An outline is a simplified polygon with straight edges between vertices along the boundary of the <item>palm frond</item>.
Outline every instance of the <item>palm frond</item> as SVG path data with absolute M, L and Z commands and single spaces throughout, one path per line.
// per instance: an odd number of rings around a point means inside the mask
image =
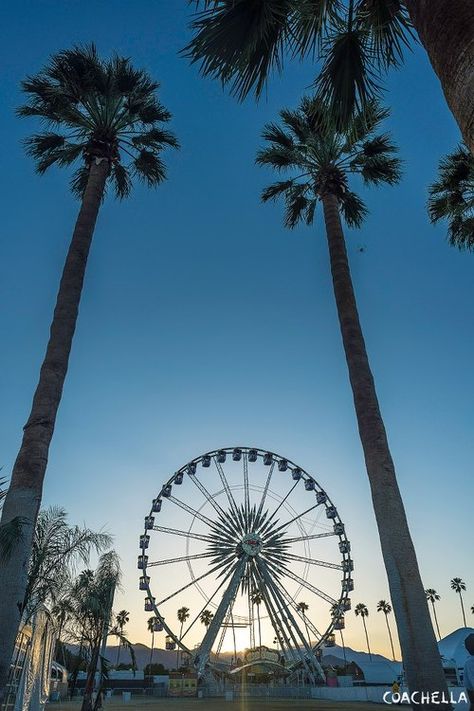
M 263 166 L 270 166 L 278 170 L 283 170 L 295 167 L 301 167 L 302 160 L 300 155 L 295 150 L 283 147 L 278 145 L 276 145 L 261 149 L 257 152 L 256 163 Z
M 370 157 L 366 157 L 360 161 L 357 172 L 362 176 L 363 180 L 366 185 L 379 185 L 385 183 L 389 185 L 395 185 L 400 181 L 402 173 L 401 168 L 402 164 L 400 159 L 381 154 Z
M 292 136 L 287 133 L 284 129 L 277 124 L 273 123 L 268 123 L 262 132 L 262 138 L 267 141 L 285 148 L 290 149 L 294 147 L 294 142 Z
M 375 61 L 385 70 L 392 66 L 399 66 L 403 60 L 403 52 L 408 48 L 415 37 L 407 11 L 401 0 L 359 0 L 356 10 L 356 16 L 358 25 L 369 34 L 369 40 Z
M 448 221 L 448 231 L 447 236 L 450 243 L 460 249 L 474 250 L 474 158 L 470 152 L 464 144 L 460 144 L 454 152 L 440 160 L 438 180 L 429 187 L 428 212 L 431 220 L 434 224 L 443 219 Z
M 289 190 L 291 189 L 295 182 L 291 179 L 286 181 L 281 181 L 274 183 L 267 187 L 262 191 L 261 198 L 264 203 L 270 200 L 274 200 L 283 195 Z
M 0 560 L 4 561 L 8 561 L 10 558 L 16 545 L 20 543 L 23 537 L 23 527 L 29 524 L 28 519 L 18 516 L 10 520 L 9 522 L 0 524 Z
M 381 88 L 372 64 L 373 60 L 372 50 L 368 44 L 366 33 L 355 27 L 342 26 L 338 31 L 334 31 L 326 40 L 324 46 L 324 62 L 320 73 L 315 82 L 318 98 L 327 108 L 328 116 L 343 130 L 349 125 L 354 115 L 362 111 L 364 107 L 380 95 Z
M 202 75 L 219 78 L 225 84 L 230 84 L 231 92 L 242 100 L 252 89 L 258 97 L 261 94 L 268 76 L 274 70 L 281 71 L 285 42 L 290 32 L 290 17 L 294 7 L 294 0 L 257 0 L 247 1 L 221 0 L 223 1 L 211 4 L 198 14 L 192 23 L 192 28 L 195 33 L 190 43 L 184 48 L 183 53 L 193 63 L 198 63 Z
M 126 198 L 130 195 L 132 188 L 132 180 L 128 170 L 120 162 L 113 162 L 111 172 L 117 198 L 122 199 Z
M 166 169 L 164 164 L 158 156 L 153 152 L 143 148 L 133 162 L 135 175 L 149 186 L 154 186 L 159 184 L 166 179 Z
M 359 228 L 363 222 L 368 213 L 368 211 L 363 201 L 354 192 L 347 190 L 340 199 L 339 201 L 341 212 L 347 225 L 351 228 Z
M 305 194 L 306 190 L 306 185 L 296 185 L 285 192 L 285 213 L 284 222 L 286 227 L 293 229 L 300 221 L 305 221 L 307 212 L 311 201 Z

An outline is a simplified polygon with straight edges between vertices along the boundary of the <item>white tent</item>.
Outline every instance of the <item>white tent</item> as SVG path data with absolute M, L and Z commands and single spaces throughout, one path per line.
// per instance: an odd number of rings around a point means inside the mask
M 474 628 L 468 627 L 464 627 L 456 630 L 442 639 L 438 644 L 440 653 L 444 658 L 454 660 L 458 668 L 463 668 L 466 660 L 469 655 L 465 647 L 464 642 L 468 635 L 474 633 Z

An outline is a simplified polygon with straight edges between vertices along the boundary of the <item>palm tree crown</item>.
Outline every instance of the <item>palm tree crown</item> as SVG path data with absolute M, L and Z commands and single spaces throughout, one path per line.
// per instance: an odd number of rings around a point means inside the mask
M 147 623 L 147 629 L 150 633 L 154 634 L 155 630 L 155 626 L 158 621 L 158 617 L 152 616 L 148 618 Z
M 425 592 L 428 601 L 432 603 L 433 603 L 440 600 L 440 596 L 435 589 L 426 589 Z
M 183 51 L 186 56 L 200 65 L 202 74 L 218 78 L 230 87 L 232 93 L 243 99 L 253 90 L 259 97 L 272 70 L 282 71 L 285 55 L 318 58 L 324 61 L 316 81 L 319 96 L 323 98 L 332 115 L 338 115 L 344 123 L 380 92 L 380 77 L 389 67 L 398 65 L 402 59 L 404 47 L 410 43 L 411 27 L 404 5 L 397 1 L 368 2 L 364 0 L 329 0 L 315 2 L 311 0 L 269 0 L 253 2 L 246 0 L 195 0 L 199 10 L 192 23 L 194 37 Z
M 188 608 L 184 606 L 180 608 L 179 608 L 177 612 L 177 617 L 179 622 L 182 624 L 189 618 L 189 608 Z
M 358 604 L 357 604 L 354 610 L 356 616 L 367 617 L 369 616 L 369 612 L 367 607 L 364 603 L 360 603 Z
M 346 223 L 351 227 L 359 227 L 368 211 L 360 197 L 349 189 L 348 178 L 350 174 L 359 174 L 366 185 L 393 184 L 399 182 L 401 161 L 395 156 L 396 148 L 387 133 L 376 133 L 380 124 L 388 115 L 388 111 L 373 103 L 364 115 L 358 114 L 345 133 L 339 132 L 334 124 L 330 125 L 325 109 L 318 100 L 304 98 L 296 112 L 285 109 L 280 112 L 281 125 L 273 123 L 266 125 L 262 135 L 269 145 L 258 152 L 256 162 L 261 165 L 270 166 L 278 171 L 297 172 L 296 176 L 270 185 L 262 192 L 262 200 L 266 201 L 283 196 L 285 201 L 285 225 L 291 229 L 301 221 L 312 224 L 317 204 L 324 195 L 329 193 L 335 195 Z
M 386 615 L 391 614 L 392 610 L 391 604 L 383 600 L 380 600 L 377 604 L 377 611 L 382 612 Z
M 116 622 L 120 629 L 123 629 L 125 625 L 129 622 L 129 612 L 125 610 L 121 610 L 116 616 Z
M 433 223 L 446 219 L 448 223 L 448 239 L 451 244 L 461 249 L 474 250 L 474 157 L 464 144 L 460 144 L 454 152 L 444 157 L 440 162 L 438 180 L 429 187 L 429 194 L 428 209 L 430 218 Z
M 71 190 L 81 198 L 86 186 L 91 160 L 105 158 L 110 162 L 109 183 L 113 184 L 117 198 L 129 196 L 134 176 L 151 187 L 160 183 L 166 178 L 166 170 L 159 153 L 167 146 L 178 148 L 175 136 L 161 126 L 170 120 L 170 114 L 157 99 L 156 93 L 159 85 L 144 71 L 135 69 L 128 58 L 116 56 L 108 62 L 100 59 L 94 45 L 61 51 L 52 57 L 49 64 L 35 76 L 29 77 L 21 83 L 23 90 L 28 96 L 28 102 L 17 111 L 23 117 L 37 116 L 48 131 L 28 138 L 26 142 L 28 153 L 35 159 L 37 171 L 42 174 L 54 164 L 62 167 L 79 163 L 71 181 Z
M 214 616 L 214 615 L 210 610 L 206 609 L 201 613 L 200 618 L 201 623 L 207 628 L 210 624 Z
M 460 578 L 459 577 L 455 577 L 450 581 L 451 587 L 451 589 L 455 591 L 457 593 L 461 593 L 461 592 L 466 590 L 466 585 L 464 581 Z

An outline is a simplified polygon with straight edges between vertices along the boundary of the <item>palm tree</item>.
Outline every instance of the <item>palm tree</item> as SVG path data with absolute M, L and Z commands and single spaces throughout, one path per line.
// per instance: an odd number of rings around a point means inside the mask
M 391 604 L 381 599 L 377 604 L 377 612 L 384 612 L 390 642 L 392 654 L 392 658 L 395 662 L 395 655 L 393 641 L 390 627 L 388 619 L 388 615 L 392 612 Z
M 259 636 L 259 649 L 262 645 L 261 630 L 260 606 L 263 601 L 263 596 L 259 589 L 255 589 L 251 594 L 251 601 L 253 605 L 256 605 L 257 609 L 258 628 Z
M 303 601 L 301 601 L 296 605 L 296 609 L 302 613 L 303 620 L 305 625 L 306 632 L 308 637 L 309 646 L 312 647 L 310 636 L 310 635 L 307 622 L 306 613 L 309 608 L 309 605 Z
M 27 586 L 25 572 L 31 552 L 34 527 L 40 505 L 49 449 L 66 374 L 77 318 L 88 254 L 99 209 L 109 186 L 119 199 L 129 196 L 134 177 L 150 186 L 157 186 L 166 179 L 166 170 L 160 155 L 165 146 L 178 147 L 175 137 L 161 126 L 170 119 L 170 115 L 157 99 L 158 84 L 144 71 L 135 69 L 129 59 L 117 56 L 108 61 L 100 59 L 92 45 L 59 52 L 40 73 L 23 81 L 22 88 L 28 99 L 18 112 L 21 117 L 37 117 L 45 130 L 26 140 L 27 153 L 35 160 L 37 170 L 41 175 L 52 166 L 66 167 L 76 163 L 78 167 L 72 178 L 71 190 L 82 201 L 61 279 L 48 344 L 30 414 L 25 426 L 20 450 L 13 468 L 10 487 L 4 503 L 1 526 L 20 526 L 21 530 L 9 558 L 0 560 L 0 579 L 6 582 L 0 588 L 0 693 L 5 684 L 16 633 L 20 622 L 20 606 Z
M 116 624 L 122 634 L 125 626 L 129 621 L 129 612 L 125 610 L 121 610 L 116 616 Z M 117 648 L 117 654 L 116 665 L 118 667 L 120 656 L 121 645 L 119 641 Z
M 474 158 L 465 145 L 461 143 L 454 152 L 446 156 L 440 161 L 438 179 L 429 188 L 428 213 L 433 224 L 441 220 L 448 220 L 448 241 L 460 249 L 474 250 Z
M 430 602 L 432 606 L 433 614 L 439 639 L 441 639 L 440 631 L 436 613 L 435 602 L 440 600 L 440 596 L 435 589 L 426 589 L 425 591 L 426 597 L 428 602 Z
M 179 640 L 181 640 L 183 629 L 184 622 L 188 619 L 190 615 L 189 608 L 184 606 L 179 608 L 177 612 L 177 617 L 180 624 L 180 631 Z M 176 665 L 176 669 L 178 669 L 179 663 L 179 656 L 180 650 L 178 646 L 177 652 Z
M 325 110 L 317 100 L 304 99 L 297 111 L 282 110 L 280 124 L 272 123 L 264 128 L 263 136 L 268 145 L 257 154 L 257 164 L 288 172 L 286 178 L 267 187 L 262 194 L 263 201 L 283 197 L 285 201 L 285 225 L 292 228 L 302 221 L 311 226 L 319 203 L 323 209 L 334 291 L 343 343 L 379 534 L 399 631 L 408 684 L 412 691 L 422 688 L 440 692 L 447 688 L 417 562 L 377 396 L 360 323 L 341 222 L 341 214 L 349 227 L 359 227 L 367 211 L 359 196 L 349 188 L 350 174 L 358 174 L 366 185 L 393 184 L 400 179 L 400 162 L 396 156 L 396 149 L 387 133 L 377 133 L 381 122 L 388 113 L 374 103 L 364 116 L 359 115 L 343 134 L 330 124 Z
M 451 589 L 455 591 L 459 595 L 462 613 L 464 627 L 467 627 L 466 619 L 463 600 L 462 592 L 466 590 L 466 585 L 461 578 L 455 577 L 450 581 Z
M 344 668 L 347 669 L 347 662 L 344 637 L 342 630 L 344 626 L 344 611 L 340 608 L 339 603 L 336 602 L 331 605 L 330 612 L 331 616 L 335 622 L 342 622 L 343 624 L 339 625 L 339 632 L 341 639 L 341 644 L 343 652 L 344 664 Z
M 331 114 L 347 121 L 379 95 L 385 73 L 403 62 L 405 51 L 415 39 L 413 29 L 427 52 L 432 66 L 440 81 L 449 107 L 470 150 L 474 152 L 474 127 L 471 110 L 474 91 L 470 69 L 474 64 L 474 9 L 470 0 L 376 0 L 327 0 L 323 2 L 308 0 L 266 0 L 262 2 L 229 2 L 225 0 L 196 0 L 197 14 L 193 19 L 194 36 L 183 52 L 191 61 L 199 63 L 202 75 L 219 78 L 241 101 L 253 90 L 258 98 L 262 94 L 271 73 L 282 71 L 286 57 L 310 57 L 320 68 L 315 83 Z
M 152 634 L 152 638 L 149 663 L 150 673 L 151 674 L 152 661 L 153 657 L 154 645 L 154 640 L 155 628 L 158 621 L 158 617 L 152 616 L 148 618 L 147 625 L 147 630 Z
M 206 627 L 206 630 L 209 626 L 214 616 L 214 615 L 210 610 L 206 609 L 201 613 L 200 618 L 201 623 Z
M 370 661 L 372 662 L 372 658 L 367 629 L 366 624 L 366 618 L 370 615 L 367 606 L 363 603 L 358 603 L 354 610 L 356 616 L 360 616 L 362 620 L 366 639 L 369 656 Z

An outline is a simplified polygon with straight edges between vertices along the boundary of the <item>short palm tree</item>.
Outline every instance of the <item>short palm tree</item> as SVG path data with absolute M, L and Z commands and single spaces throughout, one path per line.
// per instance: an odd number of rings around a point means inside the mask
M 455 591 L 459 595 L 462 613 L 464 627 L 467 627 L 464 605 L 462 594 L 462 592 L 466 590 L 466 585 L 464 581 L 459 577 L 455 577 L 450 581 L 451 589 Z
M 10 557 L 0 560 L 0 579 L 7 582 L 0 587 L 0 691 L 4 686 L 15 639 L 20 621 L 19 605 L 25 593 L 26 579 L 24 574 L 31 551 L 34 526 L 41 501 L 41 494 L 58 407 L 61 399 L 78 312 L 89 250 L 99 210 L 108 187 L 121 199 L 129 195 L 135 178 L 149 186 L 157 186 L 166 179 L 166 171 L 161 156 L 164 147 L 177 147 L 175 136 L 163 128 L 171 116 L 157 99 L 158 84 L 144 71 L 135 69 L 129 59 L 117 56 L 107 62 L 99 57 L 93 45 L 59 52 L 40 73 L 25 80 L 21 85 L 28 102 L 18 110 L 19 116 L 37 118 L 44 130 L 26 140 L 27 153 L 35 160 L 37 171 L 42 174 L 53 166 L 61 167 L 77 166 L 71 181 L 71 188 L 81 204 L 62 275 L 47 348 L 28 421 L 25 426 L 20 450 L 13 468 L 10 487 L 4 503 L 1 523 L 2 527 L 21 524 L 21 531 Z
M 392 658 L 395 662 L 395 655 L 393 641 L 390 627 L 388 619 L 388 615 L 392 612 L 391 604 L 384 600 L 380 600 L 377 604 L 377 612 L 384 612 L 388 632 L 391 648 L 392 654 Z
M 200 615 L 200 621 L 206 628 L 207 629 L 211 623 L 212 619 L 213 619 L 214 615 L 211 610 L 205 609 Z
M 324 108 L 317 100 L 304 99 L 296 111 L 284 110 L 280 112 L 281 122 L 269 124 L 262 133 L 267 145 L 257 154 L 257 163 L 285 174 L 284 178 L 266 188 L 261 196 L 264 201 L 283 198 L 285 205 L 285 225 L 292 228 L 301 222 L 311 225 L 320 206 L 323 212 L 333 285 L 342 339 L 378 529 L 398 626 L 409 689 L 426 688 L 430 677 L 433 690 L 444 690 L 445 680 L 415 553 L 398 484 L 361 327 L 348 259 L 341 219 L 350 227 L 360 227 L 368 210 L 361 199 L 351 188 L 350 179 L 355 173 L 366 186 L 397 183 L 400 178 L 400 162 L 389 134 L 380 132 L 380 125 L 388 112 L 372 103 L 366 114 L 357 116 L 345 132 L 339 132 L 336 126 L 331 125 Z
M 372 657 L 371 652 L 366 624 L 366 619 L 369 615 L 369 611 L 367 607 L 364 603 L 358 603 L 355 607 L 354 611 L 356 616 L 360 616 L 362 620 L 366 639 L 369 656 L 370 661 L 372 661 Z
M 441 83 L 448 104 L 470 149 L 474 152 L 474 127 L 471 110 L 472 87 L 470 69 L 474 62 L 474 11 L 469 0 L 431 0 L 425 3 L 417 0 L 280 0 L 194 0 L 198 11 L 192 20 L 193 38 L 183 51 L 192 61 L 199 64 L 203 75 L 219 78 L 241 100 L 252 91 L 260 97 L 273 71 L 282 72 L 286 58 L 308 58 L 320 66 L 315 83 L 331 114 L 347 120 L 379 94 L 386 71 L 401 64 L 406 50 L 414 38 L 413 28 L 429 56 L 431 64 Z
M 254 590 L 251 594 L 251 600 L 252 604 L 256 606 L 257 610 L 258 627 L 259 637 L 259 647 L 261 648 L 262 645 L 261 630 L 260 606 L 263 601 L 263 596 L 260 590 Z
M 189 608 L 184 606 L 179 608 L 177 612 L 177 617 L 180 624 L 180 631 L 179 640 L 181 640 L 183 629 L 184 622 L 189 618 L 190 614 Z M 177 650 L 176 664 L 176 668 L 178 669 L 179 663 L 179 655 L 180 651 L 179 646 Z
M 299 601 L 301 602 L 297 603 L 296 608 L 302 615 L 305 626 L 306 631 L 308 638 L 308 642 L 310 647 L 312 646 L 308 626 L 306 614 L 309 608 L 309 605 L 303 601 Z
M 439 640 L 441 637 L 437 617 L 435 603 L 440 600 L 440 596 L 435 589 L 426 589 L 425 591 L 426 597 L 428 602 L 430 602 L 432 606 L 433 613 Z
M 158 622 L 158 618 L 154 616 L 150 616 L 147 621 L 147 630 L 151 633 L 152 637 L 150 655 L 149 661 L 150 673 L 151 675 L 151 669 L 153 661 L 154 641 L 154 636 L 156 629 L 155 629 Z
M 459 248 L 474 251 L 474 157 L 464 144 L 460 144 L 454 152 L 446 156 L 440 161 L 438 179 L 429 188 L 428 210 L 431 221 L 435 223 L 445 219 L 448 224 L 448 241 Z
M 116 616 L 116 624 L 121 633 L 123 633 L 124 627 L 129 621 L 129 612 L 125 610 L 121 610 Z M 116 666 L 118 666 L 120 657 L 121 645 L 119 641 L 117 648 Z

